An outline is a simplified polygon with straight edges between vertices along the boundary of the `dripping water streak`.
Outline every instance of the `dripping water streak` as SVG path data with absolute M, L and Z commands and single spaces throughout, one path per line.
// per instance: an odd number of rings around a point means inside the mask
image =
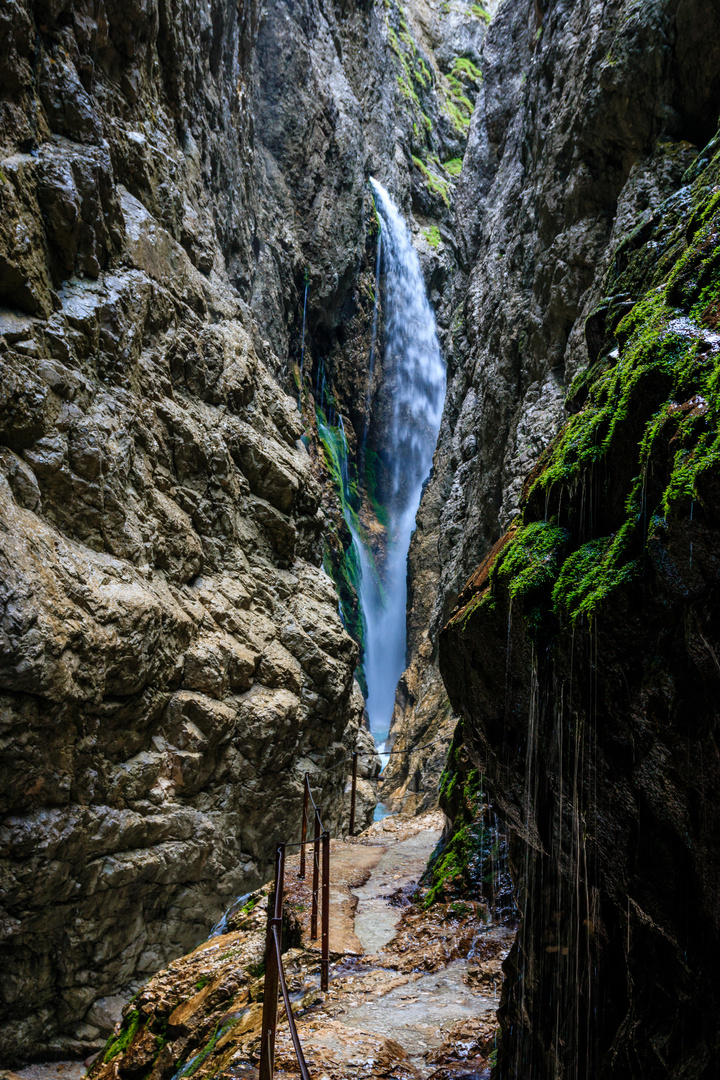
M 308 291 L 308 283 L 306 282 L 305 286 L 303 308 L 302 334 L 301 341 L 300 383 L 299 388 L 299 400 L 298 398 L 299 407 L 302 408 L 303 371 L 304 363 L 305 334 L 306 318 L 306 307 Z

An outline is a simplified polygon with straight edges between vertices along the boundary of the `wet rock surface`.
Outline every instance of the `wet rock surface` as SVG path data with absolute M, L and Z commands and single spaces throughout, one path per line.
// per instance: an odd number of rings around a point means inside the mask
M 465 744 L 510 829 L 510 863 L 517 886 L 522 927 L 504 969 L 499 1075 L 551 1077 L 562 1071 L 581 1077 L 714 1077 L 718 1072 L 718 822 L 718 554 L 718 409 L 715 394 L 720 360 L 717 320 L 720 151 L 717 135 L 684 173 L 683 186 L 619 244 L 609 269 L 603 298 L 585 327 L 592 362 L 572 386 L 574 415 L 525 482 L 522 516 L 470 578 L 441 637 L 441 668 L 454 705 L 462 714 Z
M 573 377 L 588 361 L 584 323 L 603 294 L 603 279 L 618 242 L 682 185 L 683 172 L 715 130 L 718 93 L 717 10 L 707 0 L 654 0 L 643 8 L 618 0 L 607 4 L 505 0 L 491 22 L 477 61 L 483 74 L 454 201 L 458 267 L 443 303 L 450 314 L 443 343 L 449 371 L 445 413 L 431 478 L 424 495 L 409 564 L 411 661 L 399 691 L 392 733 L 407 743 L 429 729 L 427 712 L 441 731 L 443 700 L 437 665 L 437 637 L 469 575 L 517 515 L 524 478 L 566 419 L 564 400 Z M 404 799 L 415 771 L 433 781 L 441 764 L 418 756 L 409 770 L 393 766 L 388 776 Z M 704 41 L 699 26 L 712 28 Z
M 87 1052 L 102 1043 L 110 1021 L 106 1001 L 191 947 L 231 897 L 262 882 L 275 836 L 285 835 L 304 771 L 335 766 L 357 739 L 363 703 L 351 679 L 358 655 L 337 614 L 337 595 L 320 566 L 337 509 L 305 400 L 323 359 L 356 446 L 365 410 L 375 244 L 367 173 L 376 170 L 416 219 L 423 258 L 437 290 L 455 259 L 447 223 L 455 176 L 444 165 L 463 152 L 470 112 L 459 100 L 478 89 L 472 69 L 454 71 L 459 58 L 475 59 L 486 21 L 465 3 L 395 5 L 292 3 L 216 3 L 17 0 L 2 9 L 0 79 L 0 737 L 2 748 L 3 961 L 13 973 L 1 988 L 0 1058 Z M 345 778 L 339 768 L 326 790 L 326 818 L 337 825 L 346 813 Z M 359 784 L 359 820 L 373 814 L 375 765 L 365 761 Z M 294 373 L 303 354 L 307 394 L 298 414 Z M 335 537 L 335 551 L 348 549 L 349 536 Z M 306 339 L 300 336 L 307 290 Z
M 309 940 L 309 886 L 296 878 L 298 859 L 289 860 L 285 901 L 284 964 L 301 1040 L 311 1075 L 421 1077 L 455 1075 L 461 1067 L 485 1076 L 495 1043 L 499 964 L 512 936 L 503 926 L 484 926 L 472 904 L 456 911 L 444 904 L 426 911 L 408 901 L 440 832 L 441 816 L 437 813 L 406 822 L 386 818 L 354 841 L 332 842 L 331 861 L 330 989 L 325 995 L 319 990 L 318 951 Z M 257 973 L 264 951 L 267 888 L 247 899 L 244 909 L 228 916 L 227 932 L 212 939 L 156 976 L 124 1010 L 123 1022 L 90 1073 L 94 1079 L 129 1077 L 140 1069 L 161 1080 L 179 1069 L 200 1076 L 257 1076 L 263 978 Z M 297 1074 L 297 1065 L 281 1007 L 277 1038 L 276 1075 Z M 362 910 L 372 911 L 374 922 L 384 907 L 398 927 L 383 935 L 383 948 L 374 952 L 380 940 L 362 929 Z
M 15 2 L 4 9 L 0 139 L 0 565 L 0 736 L 2 747 L 3 962 L 11 974 L 3 983 L 0 1058 L 91 1052 L 115 1020 L 109 1000 L 196 943 L 232 896 L 257 886 L 267 875 L 273 839 L 289 831 L 304 772 L 335 766 L 357 740 L 363 703 L 353 678 L 358 652 L 338 619 L 336 591 L 322 569 L 323 499 L 295 403 L 282 388 L 297 298 L 295 275 L 312 258 L 306 226 L 311 220 L 319 294 L 340 304 L 352 294 L 355 260 L 364 235 L 362 158 L 356 155 L 357 116 L 325 17 L 313 6 L 283 31 L 250 0 L 231 12 L 222 5 Z M 290 72 L 261 64 L 272 32 L 288 47 L 317 48 L 318 80 L 298 112 Z M 307 174 L 307 160 L 328 139 L 346 150 L 336 169 L 329 148 L 316 197 L 329 208 L 324 216 L 278 176 L 273 150 L 286 147 L 282 169 Z M 337 826 L 347 817 L 344 773 L 337 767 L 324 788 L 326 819 Z M 359 819 L 366 822 L 374 804 L 373 764 L 360 784 Z M 291 114 L 309 130 L 322 114 L 314 139 L 291 139 L 285 127 Z
M 632 437 L 613 460 L 619 471 L 616 502 L 596 476 L 546 504 L 522 498 L 523 480 L 566 419 L 562 400 L 575 373 L 600 364 L 573 386 L 571 408 L 580 410 L 613 359 L 605 346 L 640 294 L 612 261 L 619 244 L 629 265 L 667 257 L 706 225 L 685 171 L 715 130 L 720 68 L 718 11 L 710 0 L 503 2 L 486 36 L 483 7 L 458 1 L 254 3 L 16 0 L 0 11 L 0 405 L 0 845 L 3 885 L 0 1056 L 86 1054 L 102 1043 L 117 1014 L 118 994 L 194 946 L 228 901 L 266 878 L 273 840 L 293 827 L 303 774 L 336 766 L 361 734 L 362 699 L 352 677 L 359 654 L 338 617 L 338 595 L 320 566 L 324 553 L 351 610 L 354 589 L 331 467 L 317 440 L 316 407 L 344 415 L 348 449 L 357 457 L 381 363 L 369 385 L 367 363 L 375 302 L 376 232 L 365 176 L 375 172 L 410 218 L 450 371 L 446 413 L 409 560 L 408 668 L 398 696 L 393 735 L 398 748 L 449 737 L 455 721 L 438 674 L 437 634 L 461 594 L 462 611 L 487 588 L 487 565 L 462 592 L 467 577 L 524 505 L 530 525 L 605 497 L 602 543 L 622 528 Z M 714 785 L 715 611 L 714 470 L 702 468 L 708 488 L 647 547 L 654 608 L 618 607 L 611 632 L 579 633 L 609 717 L 631 717 L 631 739 L 612 730 L 607 762 L 628 784 L 613 789 L 605 821 L 622 824 L 597 847 L 606 890 L 556 908 L 559 940 L 528 934 L 509 963 L 505 1023 L 532 1030 L 528 1053 L 552 1070 L 562 1023 L 576 1033 L 562 1045 L 579 1048 L 575 1012 L 559 1018 L 551 983 L 570 954 L 565 917 L 591 949 L 628 940 L 618 982 L 603 982 L 618 1029 L 613 1075 L 664 1075 L 678 1060 L 690 1078 L 717 1067 L 709 1015 L 718 990 L 704 963 L 716 944 L 716 905 L 698 900 L 697 934 L 688 947 L 704 977 L 694 986 L 676 916 L 687 881 L 717 897 L 706 793 Z M 469 723 L 468 745 L 516 835 L 512 868 L 531 898 L 579 867 L 577 815 L 563 795 L 559 852 L 541 843 L 548 801 L 534 829 L 523 824 L 528 705 L 554 690 L 520 612 L 505 598 L 484 629 L 462 628 L 445 672 L 452 701 Z M 675 453 L 697 459 L 692 424 L 712 424 L 715 387 L 688 382 L 656 402 L 681 428 L 651 465 L 659 477 Z M 696 289 L 671 295 L 683 338 L 711 363 L 718 320 L 713 264 L 697 267 Z M 409 813 L 431 801 L 444 760 L 444 747 L 393 759 L 386 778 L 387 801 Z M 241 987 L 217 982 L 212 1047 L 225 1038 L 223 1003 L 247 992 L 242 1022 L 254 1031 L 252 956 L 242 958 Z M 145 1024 L 129 1070 L 170 1069 L 165 1029 Z M 371 1033 L 362 1053 L 401 1075 L 430 1065 Z M 326 790 L 325 818 L 337 826 L 347 817 L 346 777 L 339 767 Z M 652 1003 L 636 990 L 648 969 L 672 970 L 682 1005 L 654 982 Z M 672 838 L 627 855 L 625 837 L 663 820 Z M 354 950 L 360 938 L 346 920 L 355 902 L 349 869 L 336 917 Z M 327 1018 L 327 1060 L 360 1037 Z M 628 657 L 657 665 L 654 696 L 628 673 Z M 655 212 L 675 192 L 673 243 L 658 229 Z M 360 817 L 370 818 L 376 765 L 360 776 Z M 477 716 L 489 710 L 516 741 L 479 733 Z M 515 745 L 509 773 L 494 772 L 488 747 Z M 649 1016 L 652 1052 L 636 1060 L 632 1043 Z M 524 1060 L 507 1049 L 498 1062 L 503 1075 L 521 1075 Z M 426 925 L 408 912 L 392 944 Z M 516 997 L 522 970 L 538 975 L 527 1000 Z M 662 725 L 677 714 L 691 731 L 665 738 Z M 447 1050 L 443 1076 L 469 1067 Z M 578 759 L 579 789 L 590 791 L 587 758 Z M 561 766 L 547 750 L 549 787 L 571 759 Z M 660 644 L 648 632 L 653 620 L 672 629 Z M 376 506 L 361 509 L 384 544 Z M 485 1060 L 482 1039 L 468 1049 L 467 1061 Z M 584 1044 L 577 1052 L 589 1076 L 595 1061 Z M 295 979 L 300 992 L 308 971 L 298 957 Z M 510 693 L 509 655 L 522 684 Z M 493 669 L 488 687 L 476 682 L 484 663 Z M 688 771 L 679 780 L 668 763 L 684 760 Z M 464 961 L 449 944 L 441 962 Z M 553 543 L 537 557 L 553 567 Z M 651 392 L 634 403 L 643 417 Z

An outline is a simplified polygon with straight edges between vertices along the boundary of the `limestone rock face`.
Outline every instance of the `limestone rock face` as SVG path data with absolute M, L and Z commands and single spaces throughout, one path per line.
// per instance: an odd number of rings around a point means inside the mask
M 494 144 L 501 158 L 474 190 L 490 192 L 467 236 L 468 249 L 483 254 L 470 276 L 466 323 L 475 366 L 465 385 L 469 433 L 461 405 L 454 447 L 459 463 L 465 438 L 477 437 L 478 453 L 449 495 L 467 525 L 447 544 L 446 603 L 455 591 L 450 579 L 474 538 L 477 565 L 440 636 L 440 668 L 470 754 L 511 832 L 510 855 L 522 923 L 505 968 L 499 1077 L 714 1077 L 718 1071 L 717 751 L 718 418 L 714 392 L 718 374 L 717 137 L 704 147 L 716 124 L 718 12 L 702 4 L 659 5 L 550 6 L 504 127 L 508 139 Z M 550 379 L 565 383 L 575 373 L 568 404 L 574 414 L 520 487 L 506 452 L 526 468 L 553 428 Z M 510 368 L 500 366 L 515 327 L 516 385 L 538 374 L 514 412 L 508 412 Z M 489 551 L 491 510 L 501 528 L 517 504 L 523 513 Z M 524 5 L 507 3 L 497 19 L 515 19 L 515 50 L 527 14 Z M 512 213 L 493 202 L 492 191 L 501 181 L 518 195 Z M 714 29 L 705 43 L 695 35 L 700 23 Z M 523 137 L 521 153 L 510 152 L 514 130 Z M 492 147 L 489 111 L 484 153 Z M 614 200 L 602 216 L 603 192 Z M 563 97 L 551 98 L 558 79 Z
M 432 476 L 425 491 L 419 517 L 433 533 L 412 547 L 409 564 L 410 627 L 422 623 L 431 606 L 427 661 L 418 660 L 417 645 L 411 646 L 405 683 L 429 685 L 437 681 L 437 637 L 469 575 L 517 515 L 523 479 L 565 421 L 564 399 L 573 377 L 589 360 L 584 323 L 602 295 L 602 282 L 617 243 L 682 184 L 682 175 L 696 152 L 715 132 L 718 86 L 717 6 L 707 0 L 655 0 L 641 8 L 621 0 L 602 5 L 592 2 L 504 0 L 490 22 L 479 60 L 483 74 L 454 201 L 458 263 L 445 304 L 450 313 L 443 343 L 448 364 L 448 394 Z M 399 740 L 414 728 L 413 708 L 405 706 L 401 689 L 392 730 Z M 435 712 L 435 727 L 442 728 L 441 713 Z
M 685 1076 L 709 1080 L 718 1072 L 718 845 L 718 590 L 720 559 L 718 524 L 718 410 L 710 393 L 720 369 L 717 182 L 720 175 L 720 141 L 716 138 L 686 174 L 684 187 L 620 245 L 608 275 L 606 297 L 592 317 L 595 364 L 575 387 L 576 414 L 529 479 L 523 497 L 523 523 L 509 531 L 469 581 L 441 637 L 441 668 L 453 702 L 463 717 L 467 747 L 511 830 L 511 863 L 519 894 L 521 928 L 507 965 L 503 1007 L 502 1075 L 550 1077 L 564 1070 L 583 1077 Z M 609 419 L 606 439 L 596 438 Z
M 201 941 L 228 901 L 266 880 L 276 840 L 298 833 L 304 771 L 322 788 L 324 819 L 335 832 L 347 826 L 345 759 L 362 723 L 362 700 L 353 679 L 358 650 L 341 625 L 335 588 L 321 567 L 324 515 L 297 408 L 274 377 L 284 369 L 295 302 L 294 272 L 311 254 L 273 261 L 280 223 L 294 220 L 298 191 L 272 198 L 273 231 L 264 227 L 274 137 L 288 147 L 288 132 L 272 127 L 271 71 L 262 72 L 274 10 L 263 23 L 254 0 L 233 7 L 168 0 L 129 4 L 39 1 L 5 5 L 0 110 L 0 746 L 3 969 L 0 1058 L 86 1052 L 102 1043 L 115 1018 L 115 995 Z M 352 101 L 339 114 L 333 103 L 347 97 L 337 59 L 322 71 L 329 127 L 322 136 L 346 146 L 345 164 L 323 176 L 327 208 L 347 186 L 349 201 L 317 226 L 314 239 L 329 297 L 352 268 L 363 233 L 361 164 L 348 154 L 357 134 Z M 375 766 L 368 765 L 357 822 L 372 816 Z M 324 49 L 333 37 L 313 7 Z M 306 174 L 301 154 L 315 152 L 303 139 L 294 164 Z M 286 94 L 298 72 L 284 71 Z M 322 96 L 309 87 L 307 109 Z
M 359 652 L 340 625 L 335 591 L 320 566 L 328 535 L 326 510 L 339 514 L 313 443 L 313 417 L 284 392 L 324 372 L 348 418 L 348 441 L 356 450 L 366 411 L 375 244 L 368 172 L 378 175 L 410 215 L 442 325 L 444 290 L 456 260 L 450 228 L 453 187 L 479 80 L 477 62 L 486 19 L 465 2 L 369 5 L 363 2 L 218 3 L 16 0 L 0 12 L 4 48 L 0 64 L 0 555 L 3 565 L 0 646 L 4 908 L 2 1057 L 87 1051 L 102 1041 L 115 995 L 197 942 L 230 899 L 265 878 L 275 838 L 293 833 L 303 772 L 331 768 L 324 817 L 335 830 L 347 819 L 346 776 L 337 764 L 359 737 L 363 705 L 352 677 Z M 359 783 L 358 827 L 372 815 L 377 761 L 365 759 Z
M 317 454 L 317 470 L 341 486 L 328 463 L 331 441 L 340 434 L 317 433 L 318 412 L 335 429 L 341 416 L 347 445 L 353 499 L 373 546 L 382 551 L 386 539 L 374 476 L 382 474 L 383 429 L 392 422 L 391 395 L 383 394 L 382 301 L 376 307 L 377 223 L 367 180 L 371 174 L 388 188 L 411 228 L 440 327 L 447 325 L 446 289 L 457 262 L 451 225 L 453 195 L 480 77 L 477 61 L 486 23 L 482 7 L 459 0 L 323 4 L 285 1 L 264 8 L 254 66 L 258 188 L 257 257 L 252 279 L 252 307 L 286 364 L 309 431 L 327 446 Z M 350 551 L 351 539 L 339 502 L 326 486 L 324 508 L 329 518 L 327 563 L 339 587 L 345 624 L 362 644 L 363 628 L 357 602 L 357 565 Z M 369 363 L 375 318 L 378 328 L 372 374 Z
M 522 480 L 563 422 L 565 389 L 587 358 L 583 323 L 598 300 L 611 253 L 631 222 L 644 219 L 678 186 L 694 152 L 714 134 L 718 85 L 717 50 L 713 33 L 703 40 L 697 28 L 717 26 L 717 9 L 709 0 L 655 1 L 642 8 L 617 0 L 608 4 L 507 0 L 492 21 L 482 48 L 483 77 L 456 196 L 457 228 L 467 276 L 456 281 L 457 314 L 447 352 L 452 373 L 435 474 L 425 498 L 443 502 L 439 529 L 441 585 L 433 628 L 442 625 L 472 569 L 517 513 Z

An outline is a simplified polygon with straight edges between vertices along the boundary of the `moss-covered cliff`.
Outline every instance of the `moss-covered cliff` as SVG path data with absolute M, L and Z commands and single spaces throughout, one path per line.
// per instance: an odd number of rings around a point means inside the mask
M 719 561 L 720 429 L 717 388 L 720 375 L 720 336 L 717 332 L 720 216 L 720 145 L 714 140 L 690 167 L 680 190 L 620 243 L 606 278 L 604 298 L 585 324 L 591 365 L 573 384 L 570 403 L 575 413 L 529 477 L 524 489 L 522 517 L 468 584 L 441 638 L 441 669 L 454 706 L 464 718 L 467 748 L 511 830 L 511 859 L 523 922 L 506 970 L 498 1076 L 714 1077 L 720 1067 L 718 953 L 720 946 L 717 839 L 720 822 L 720 759 L 717 748 L 720 689 Z

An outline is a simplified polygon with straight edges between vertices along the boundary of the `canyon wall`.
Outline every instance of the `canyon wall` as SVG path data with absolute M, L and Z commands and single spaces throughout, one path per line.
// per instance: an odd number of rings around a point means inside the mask
M 712 0 L 503 0 L 488 29 L 485 8 L 462 1 L 283 0 L 265 5 L 173 0 L 12 0 L 0 15 L 6 48 L 0 61 L 0 561 L 0 686 L 3 1010 L 0 1057 L 84 1052 L 101 1044 L 117 1009 L 117 995 L 199 941 L 227 902 L 268 875 L 273 841 L 295 830 L 303 771 L 323 772 L 326 821 L 337 830 L 345 820 L 343 757 L 365 733 L 355 672 L 363 637 L 337 480 L 315 417 L 340 415 L 357 470 L 383 370 L 368 371 L 375 298 L 377 225 L 366 177 L 376 175 L 410 220 L 449 369 L 442 431 L 409 555 L 408 668 L 397 692 L 395 746 L 442 741 L 389 767 L 388 796 L 409 811 L 432 799 L 458 711 L 466 745 L 453 759 L 479 770 L 508 827 L 524 925 L 507 976 L 500 1075 L 666 1075 L 687 1043 L 686 1076 L 716 1067 L 709 1027 L 718 992 L 707 962 L 717 951 L 711 830 L 716 821 L 713 464 L 672 484 L 674 452 L 693 454 L 716 387 L 653 369 L 637 389 L 622 364 L 639 364 L 641 321 L 667 332 L 668 312 L 632 308 L 658 288 L 681 323 L 672 342 L 711 363 L 715 347 L 711 264 L 689 284 L 672 273 L 701 243 L 712 249 L 713 154 L 696 157 L 715 132 L 720 91 L 720 17 Z M 593 427 L 593 459 L 573 460 L 562 440 L 522 495 L 524 479 L 566 423 L 565 395 L 582 418 L 605 402 L 607 379 L 627 385 L 631 422 L 612 445 Z M 624 507 L 642 474 L 645 522 L 621 552 L 613 536 L 629 537 Z M 654 410 L 674 419 L 670 427 L 637 458 Z M 496 566 L 465 580 L 516 521 Z M 580 584 L 592 570 L 605 592 L 588 606 Z M 683 1001 L 669 1000 L 656 975 L 667 967 Z M 383 544 L 377 505 L 360 507 Z M 640 666 L 650 656 L 656 691 L 651 693 Z M 552 592 L 568 559 L 567 588 Z
M 481 5 L 297 0 L 265 5 L 173 0 L 12 0 L 0 15 L 6 47 L 0 64 L 0 486 L 2 774 L 3 982 L 0 1057 L 78 1053 L 100 1046 L 118 1011 L 118 995 L 200 940 L 226 903 L 268 876 L 274 839 L 295 832 L 303 771 L 322 774 L 325 817 L 335 831 L 346 818 L 343 758 L 355 742 L 368 746 L 355 672 L 359 651 L 342 626 L 356 602 L 345 564 L 350 543 L 327 454 L 319 442 L 312 394 L 322 371 L 334 412 L 344 414 L 352 455 L 368 422 L 368 370 L 377 229 L 366 177 L 377 174 L 409 216 L 443 328 L 445 288 L 457 264 L 450 211 L 480 74 L 475 64 L 488 19 Z M 372 811 L 374 763 L 364 770 L 362 815 Z
M 437 667 L 437 636 L 470 573 L 517 513 L 523 478 L 563 423 L 565 394 L 577 370 L 587 362 L 583 323 L 601 296 L 603 276 L 617 242 L 679 185 L 694 148 L 703 146 L 714 132 L 720 98 L 715 40 L 716 8 L 705 0 L 656 1 L 641 8 L 629 3 L 576 3 L 505 0 L 494 16 L 479 57 L 482 77 L 454 202 L 457 267 L 444 297 L 448 329 L 443 341 L 448 367 L 448 397 L 433 472 L 421 506 L 409 564 L 410 663 L 401 683 L 393 730 L 397 743 L 428 740 L 453 728 Z M 433 784 L 444 759 L 444 747 L 392 765 L 399 795 Z
M 467 277 L 447 405 L 427 506 L 439 506 L 440 582 L 432 631 L 453 614 L 440 636 L 440 668 L 453 706 L 462 717 L 464 746 L 507 825 L 522 923 L 506 969 L 497 1077 L 712 1077 L 718 1072 L 717 739 L 717 415 L 714 397 L 717 365 L 717 147 L 713 142 L 720 99 L 717 8 L 705 2 L 543 4 L 506 0 L 490 28 L 481 54 L 484 79 L 456 196 L 459 236 Z
M 0 658 L 3 917 L 0 1058 L 84 1052 L 102 1044 L 119 1008 L 114 996 L 198 942 L 231 899 L 266 879 L 275 840 L 297 832 L 303 772 L 318 773 L 326 822 L 335 830 L 346 825 L 344 759 L 359 735 L 363 701 L 353 677 L 358 649 L 340 625 L 335 588 L 322 569 L 323 495 L 296 406 L 274 376 L 284 368 L 296 313 L 295 276 L 310 256 L 295 196 L 269 202 L 268 185 L 281 187 L 268 116 L 280 94 L 261 75 L 265 27 L 255 4 L 36 2 L 6 4 L 3 13 L 0 303 L 0 560 L 2 564 Z M 315 196 L 337 210 L 337 188 L 350 187 L 341 236 L 334 216 L 314 226 L 314 243 L 327 253 L 326 277 L 353 267 L 363 236 L 363 176 L 353 141 L 358 135 L 330 69 L 322 72 L 323 95 L 308 85 L 308 124 L 325 119 L 324 139 L 345 143 L 346 161 L 324 171 Z M 336 55 L 327 22 L 313 9 L 321 48 Z M 301 139 L 295 164 L 304 172 L 314 144 Z

